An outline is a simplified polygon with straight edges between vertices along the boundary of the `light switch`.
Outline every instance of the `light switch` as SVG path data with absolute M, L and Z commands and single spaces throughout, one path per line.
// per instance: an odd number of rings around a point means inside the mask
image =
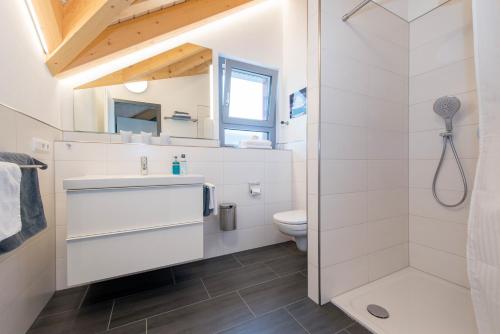
M 39 138 L 32 138 L 32 148 L 33 152 L 37 153 L 46 153 L 50 152 L 51 146 L 50 142 L 43 140 Z

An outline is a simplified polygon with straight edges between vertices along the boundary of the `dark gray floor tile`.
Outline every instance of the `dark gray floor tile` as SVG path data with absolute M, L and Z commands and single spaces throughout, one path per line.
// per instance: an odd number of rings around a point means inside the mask
M 114 305 L 110 327 L 112 328 L 172 310 L 179 307 L 186 306 L 209 298 L 200 278 L 194 280 L 185 282 L 124 297 L 116 300 Z
M 122 326 L 103 332 L 99 333 L 102 334 L 146 334 L 146 320 L 142 320 L 137 322 Z
M 347 332 L 351 334 L 370 334 L 372 333 L 359 324 L 355 324 L 354 326 L 347 328 Z
M 354 323 L 353 321 L 339 309 L 331 303 L 321 306 L 318 305 L 308 298 L 304 300 L 287 307 L 288 311 L 294 316 L 296 320 L 300 323 L 312 334 L 328 334 L 335 333 Z
M 27 334 L 58 334 L 69 333 L 71 329 L 72 321 L 76 314 L 72 311 L 62 313 L 58 313 L 58 314 L 36 319 L 29 330 L 28 330 Z
M 297 334 L 302 334 L 307 332 L 283 309 L 281 309 L 268 314 L 226 331 L 220 332 L 226 334 Z
M 264 264 L 254 264 L 229 271 L 206 277 L 203 280 L 207 289 L 211 296 L 216 296 L 264 282 L 279 277 Z
M 293 241 L 290 241 L 280 244 L 285 247 L 287 250 L 293 254 L 306 254 L 306 252 L 300 251 L 297 247 L 296 243 Z
M 76 310 L 80 305 L 87 289 L 87 286 L 83 286 L 81 287 L 77 287 L 54 292 L 54 294 L 42 311 L 39 316 L 40 317 L 51 315 L 63 312 L 72 310 Z
M 275 258 L 284 256 L 289 254 L 286 248 L 279 244 L 275 244 L 277 245 L 272 245 L 254 249 L 249 250 L 233 254 L 242 264 L 247 265 L 266 261 Z
M 262 314 L 283 306 L 284 306 L 304 298 L 307 296 L 307 279 L 301 274 L 297 273 L 292 275 L 286 276 L 264 283 L 255 286 L 240 290 L 240 294 L 255 314 Z
M 220 272 L 237 268 L 242 266 L 231 255 L 227 255 L 209 259 L 186 264 L 178 266 L 173 268 L 174 275 L 176 282 L 178 282 L 204 277 L 215 274 Z
M 127 296 L 132 294 L 173 284 L 173 279 L 170 267 L 157 270 L 128 276 L 91 284 L 82 304 L 87 305 L 121 297 Z
M 307 269 L 307 255 L 304 253 L 300 254 L 296 254 L 289 256 L 268 261 L 266 263 L 270 268 L 280 276 L 297 272 Z
M 307 269 L 302 271 L 301 270 L 301 274 L 302 274 L 306 277 L 308 277 L 308 274 Z
M 112 306 L 112 301 L 96 304 L 95 304 L 75 310 L 44 317 L 36 320 L 28 332 L 30 334 L 65 334 L 69 333 L 74 334 L 83 334 L 96 333 L 104 331 L 107 329 Z
M 171 334 L 177 333 L 204 334 L 214 333 L 223 329 L 230 328 L 249 320 L 253 318 L 253 316 L 241 299 L 235 292 L 225 295 L 157 316 L 148 319 L 148 334 L 168 333 Z

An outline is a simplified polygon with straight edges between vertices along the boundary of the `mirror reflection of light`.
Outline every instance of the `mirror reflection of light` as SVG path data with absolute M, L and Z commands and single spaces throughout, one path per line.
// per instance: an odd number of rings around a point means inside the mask
M 257 16 L 264 11 L 268 11 L 271 6 L 277 6 L 281 5 L 281 1 L 271 0 L 257 0 L 239 10 L 224 17 L 216 19 L 173 37 L 169 33 L 162 37 L 156 38 L 154 42 L 150 41 L 144 42 L 149 45 L 134 52 L 129 53 L 117 58 L 109 57 L 91 68 L 80 70 L 77 69 L 73 72 L 68 72 L 62 79 L 70 85 L 76 87 L 89 82 L 116 71 L 139 62 L 186 43 L 196 43 L 197 40 L 202 39 L 217 33 L 218 30 L 222 29 L 226 26 L 242 20 L 249 16 Z M 123 53 L 127 52 L 126 49 Z
M 136 82 L 128 82 L 123 85 L 131 92 L 136 93 L 138 93 L 137 94 L 145 92 L 148 87 L 148 82 L 146 81 L 138 81 Z

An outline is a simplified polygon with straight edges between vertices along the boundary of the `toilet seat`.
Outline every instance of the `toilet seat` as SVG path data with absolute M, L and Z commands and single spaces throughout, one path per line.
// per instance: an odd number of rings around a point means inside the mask
M 305 210 L 293 210 L 291 211 L 281 212 L 274 214 L 273 219 L 277 222 L 282 224 L 291 225 L 293 225 L 289 227 L 300 225 L 306 225 L 307 223 L 307 214 Z

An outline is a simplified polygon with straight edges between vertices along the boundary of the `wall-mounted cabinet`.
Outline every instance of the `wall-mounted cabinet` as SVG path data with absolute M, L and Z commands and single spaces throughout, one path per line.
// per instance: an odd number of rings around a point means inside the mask
M 204 177 L 196 175 L 178 176 L 163 175 L 159 176 L 90 176 L 63 180 L 67 194 L 67 263 L 68 285 L 76 285 L 130 274 L 203 258 L 203 244 L 202 185 Z

